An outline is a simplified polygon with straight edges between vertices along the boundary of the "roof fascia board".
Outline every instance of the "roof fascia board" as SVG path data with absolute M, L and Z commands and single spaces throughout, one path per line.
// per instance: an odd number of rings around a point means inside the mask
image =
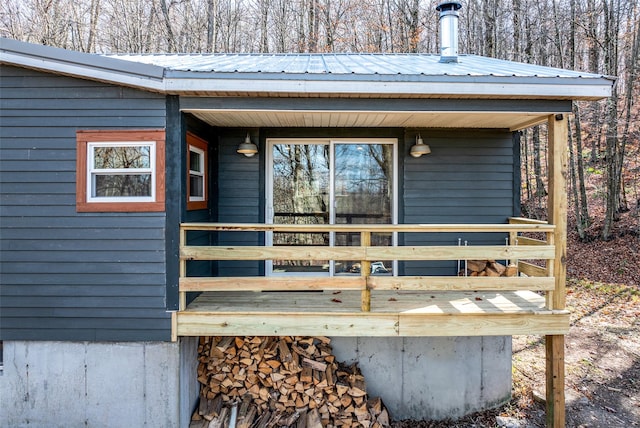
M 535 84 L 543 79 L 552 82 L 561 82 L 556 84 L 597 84 L 612 85 L 616 79 L 600 75 L 590 74 L 572 76 L 550 75 L 537 75 L 533 76 L 496 74 L 457 74 L 453 73 L 431 74 L 422 73 L 410 74 L 389 74 L 375 73 L 371 74 L 353 73 L 301 73 L 281 72 L 277 73 L 267 72 L 232 72 L 200 71 L 194 70 L 188 71 L 167 69 L 165 75 L 166 79 L 203 79 L 212 81 L 219 80 L 247 80 L 258 81 L 262 80 L 275 81 L 289 80 L 296 81 L 310 81 L 337 82 L 341 81 L 390 82 L 478 83 L 492 83 L 501 82 L 515 84 Z
M 182 96 L 180 100 L 180 110 L 187 110 L 286 111 L 312 111 L 391 112 L 478 112 L 529 113 L 569 113 L 573 110 L 571 100 L 524 100 L 502 99 L 401 99 L 395 98 L 373 99 L 343 98 L 339 99 L 329 98 L 301 98 L 292 103 L 290 99 L 284 98 L 265 97 L 248 99 L 243 97 L 194 97 Z
M 120 60 L 109 58 L 99 55 L 73 51 L 47 46 L 37 45 L 4 38 L 0 40 L 0 63 L 29 68 L 60 74 L 134 87 L 160 92 L 164 92 L 165 88 L 163 67 Z
M 165 78 L 167 93 L 177 94 L 198 92 L 219 93 L 266 93 L 287 95 L 293 94 L 352 95 L 397 95 L 406 94 L 428 96 L 452 96 L 470 98 L 500 97 L 505 98 L 520 97 L 528 99 L 550 98 L 580 100 L 607 98 L 611 95 L 612 82 L 605 79 L 599 84 L 592 82 L 577 83 L 574 78 L 569 81 L 559 78 L 553 83 L 538 83 L 531 80 L 527 83 L 511 83 L 504 79 L 499 79 L 494 82 L 458 82 L 454 84 L 450 82 L 426 82 L 386 81 L 382 82 L 360 81 L 330 81 L 292 80 L 288 79 L 275 80 L 217 79 Z

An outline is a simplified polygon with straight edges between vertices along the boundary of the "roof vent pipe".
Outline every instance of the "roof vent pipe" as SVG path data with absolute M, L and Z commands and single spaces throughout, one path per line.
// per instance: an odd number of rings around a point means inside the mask
M 450 1 L 439 4 L 435 9 L 440 12 L 439 22 L 440 24 L 440 63 L 454 63 L 458 62 L 458 23 L 459 15 L 457 11 L 463 6 L 458 2 L 454 2 Z

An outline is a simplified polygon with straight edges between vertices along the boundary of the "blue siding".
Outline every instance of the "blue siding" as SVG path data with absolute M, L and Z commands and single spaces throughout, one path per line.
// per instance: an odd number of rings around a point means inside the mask
M 183 216 L 185 222 L 216 222 L 216 213 L 213 208 L 217 198 L 216 180 L 218 167 L 215 155 L 217 152 L 217 137 L 213 133 L 213 129 L 204 123 L 191 116 L 185 116 L 185 121 L 190 132 L 208 142 L 208 156 L 207 163 L 208 167 L 207 182 L 206 186 L 208 190 L 208 209 L 186 210 Z M 187 275 L 197 277 L 197 276 L 204 277 L 214 276 L 215 272 L 213 269 L 214 263 L 207 261 L 189 261 L 187 264 Z M 190 231 L 187 236 L 187 244 L 191 245 L 208 246 L 214 243 L 213 233 L 209 232 L 195 231 Z M 182 186 L 185 190 L 185 195 L 187 186 L 186 179 L 186 174 L 183 174 L 184 183 Z M 182 162 L 186 165 L 186 159 Z
M 131 89 L 17 68 L 2 66 L 0 85 L 1 146 L 0 151 L 0 247 L 1 319 L 0 340 L 168 340 L 170 336 L 170 318 L 166 310 L 166 282 L 165 213 L 77 213 L 75 207 L 76 129 L 134 129 L 165 128 L 166 104 L 164 96 Z
M 514 198 L 514 140 L 511 132 L 504 130 L 433 130 L 425 129 L 400 131 L 396 129 L 361 129 L 261 129 L 261 140 L 271 137 L 329 137 L 346 136 L 369 137 L 396 137 L 400 139 L 399 158 L 399 223 L 493 223 L 502 224 L 513 214 Z M 235 151 L 247 130 L 225 130 L 219 138 L 217 215 L 220 222 L 263 222 L 264 173 L 263 148 L 254 158 L 239 157 Z M 458 237 L 470 245 L 504 245 L 505 234 L 407 234 L 399 238 L 406 245 L 457 245 Z M 456 273 L 457 261 L 443 262 L 414 262 L 401 264 L 401 273 L 409 275 L 452 275 Z M 226 262 L 218 263 L 220 276 L 261 275 L 260 263 L 242 261 Z M 219 233 L 219 245 L 259 245 L 264 241 L 260 233 Z M 418 131 L 432 148 L 432 154 L 416 159 L 407 155 Z
M 246 129 L 227 130 L 219 135 L 218 154 L 218 191 L 217 216 L 219 222 L 252 223 L 264 222 L 264 213 L 260 202 L 264 197 L 263 170 L 261 166 L 262 150 L 255 156 L 250 158 L 237 154 L 236 150 L 239 142 L 243 141 L 246 135 Z M 263 263 L 252 261 L 220 261 L 217 265 L 219 276 L 256 276 L 263 273 Z M 260 245 L 264 243 L 263 234 L 250 232 L 242 233 L 237 232 L 229 233 L 218 233 L 218 245 Z
M 513 216 L 514 196 L 514 180 L 513 137 L 511 132 L 500 130 L 420 130 L 421 135 L 432 150 L 431 154 L 415 159 L 408 156 L 405 158 L 403 179 L 404 192 L 402 201 L 404 217 L 400 223 L 456 223 L 479 224 L 483 223 L 504 224 L 509 216 Z M 407 245 L 458 245 L 458 238 L 470 245 L 504 245 L 506 234 L 448 234 L 406 234 L 403 241 Z M 415 262 L 404 263 L 404 273 L 408 275 L 452 275 L 456 273 L 457 261 L 421 263 Z M 415 131 L 406 133 L 405 154 L 415 140 Z

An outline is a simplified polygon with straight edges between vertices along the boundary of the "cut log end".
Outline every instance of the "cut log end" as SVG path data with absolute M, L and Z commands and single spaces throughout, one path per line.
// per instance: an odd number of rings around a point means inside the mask
M 379 398 L 367 399 L 365 379 L 356 364 L 347 365 L 337 362 L 332 354 L 329 337 L 206 337 L 199 340 L 198 377 L 201 386 L 200 404 L 191 418 L 194 422 L 213 427 L 268 428 L 279 426 L 314 427 L 390 426 L 388 412 Z
M 518 275 L 518 267 L 514 264 L 510 264 L 507 266 L 499 262 L 492 260 L 468 260 L 466 263 L 466 272 L 463 268 L 458 272 L 458 276 L 485 277 L 485 276 L 492 277 L 513 277 Z

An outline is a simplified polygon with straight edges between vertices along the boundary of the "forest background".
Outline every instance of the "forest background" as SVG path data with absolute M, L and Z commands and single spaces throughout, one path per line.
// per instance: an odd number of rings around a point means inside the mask
M 640 8 L 638 0 L 463 0 L 460 15 L 460 52 L 540 65 L 578 70 L 616 77 L 612 98 L 598 102 L 575 102 L 570 120 L 570 175 L 569 180 L 570 212 L 569 275 L 593 280 L 640 285 L 640 108 L 638 104 L 640 59 Z M 441 0 L 54 0 L 3 0 L 0 4 L 0 36 L 40 44 L 93 53 L 236 53 L 249 52 L 272 53 L 321 52 L 438 53 L 438 14 L 434 8 Z M 544 219 L 546 215 L 546 124 L 523 130 L 521 148 L 523 216 Z

